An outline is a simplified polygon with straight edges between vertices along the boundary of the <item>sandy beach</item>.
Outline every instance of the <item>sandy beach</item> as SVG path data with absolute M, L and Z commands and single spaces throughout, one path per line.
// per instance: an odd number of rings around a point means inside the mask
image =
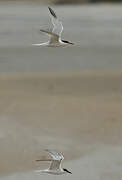
M 26 179 L 55 178 L 50 176 L 41 176 L 34 173 L 33 170 L 41 168 L 48 167 L 48 163 L 37 163 L 35 160 L 39 158 L 47 158 L 49 155 L 42 150 L 46 148 L 51 148 L 61 152 L 65 155 L 66 160 L 64 165 L 69 167 L 73 172 L 73 176 L 65 176 L 62 178 L 68 178 L 72 179 L 76 178 L 95 179 L 115 179 L 119 180 L 122 176 L 121 172 L 121 167 L 122 159 L 120 155 L 122 148 L 122 120 L 121 122 L 122 114 L 121 110 L 122 104 L 122 73 L 105 73 L 83 72 L 85 73 L 5 73 L 1 73 L 0 78 L 0 139 L 1 145 L 0 156 L 1 162 L 0 171 L 1 179 L 17 179 L 21 178 Z

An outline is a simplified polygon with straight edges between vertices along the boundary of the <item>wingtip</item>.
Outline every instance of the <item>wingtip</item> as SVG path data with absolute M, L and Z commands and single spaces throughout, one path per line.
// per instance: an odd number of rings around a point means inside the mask
M 52 8 L 48 6 L 49 11 L 51 12 Z
M 44 30 L 42 29 L 39 30 L 42 32 L 44 32 Z
M 51 7 L 48 6 L 48 8 L 51 14 Z
M 47 149 L 43 150 L 49 153 L 53 150 Z
M 48 8 L 51 14 L 54 18 L 58 18 L 57 17 L 55 13 L 52 9 L 52 8 L 48 6 Z

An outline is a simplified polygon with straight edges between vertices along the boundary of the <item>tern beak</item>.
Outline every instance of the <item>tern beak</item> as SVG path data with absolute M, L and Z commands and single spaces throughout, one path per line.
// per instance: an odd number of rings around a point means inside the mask
M 66 169 L 62 169 L 66 172 L 72 174 L 72 172 L 71 172 Z
M 69 44 L 74 45 L 74 43 L 70 42 L 69 43 Z
M 72 172 L 68 171 L 68 173 L 72 174 Z

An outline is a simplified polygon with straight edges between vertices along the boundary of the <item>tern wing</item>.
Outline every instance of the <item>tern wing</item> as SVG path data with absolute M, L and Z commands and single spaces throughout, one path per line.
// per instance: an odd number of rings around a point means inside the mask
M 60 161 L 64 159 L 63 155 L 51 150 L 47 149 L 44 151 L 46 151 L 50 154 L 54 161 L 55 160 Z
M 54 11 L 49 7 L 48 6 L 51 16 L 51 20 L 54 27 L 52 31 L 54 33 L 60 36 L 61 36 L 61 34 L 63 30 L 63 26 L 61 20 L 60 22 L 56 15 Z
M 52 162 L 49 168 L 51 170 L 55 170 L 60 169 L 61 164 L 61 160 L 52 160 Z
M 52 32 L 45 30 L 41 29 L 40 31 L 46 33 L 50 36 L 50 43 L 55 43 L 59 41 L 59 36 L 56 34 Z
M 64 159 L 63 155 L 51 150 L 47 149 L 44 151 L 46 151 L 50 154 L 53 159 L 51 164 L 49 168 L 51 170 L 55 170 L 60 169 L 61 165 L 61 161 Z

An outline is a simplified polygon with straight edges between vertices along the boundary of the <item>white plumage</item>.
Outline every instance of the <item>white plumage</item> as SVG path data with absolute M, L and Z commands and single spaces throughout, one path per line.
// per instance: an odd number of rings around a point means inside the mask
M 56 47 L 66 46 L 68 45 L 72 45 L 74 44 L 68 41 L 62 40 L 61 39 L 61 35 L 63 30 L 63 26 L 61 21 L 57 18 L 56 14 L 49 6 L 48 8 L 50 12 L 51 21 L 53 25 L 53 30 L 51 31 L 49 31 L 41 29 L 40 31 L 45 33 L 50 36 L 50 38 L 48 42 L 39 44 L 33 44 L 33 45 L 37 46 L 41 46 Z
M 66 169 L 65 169 L 61 167 L 61 163 L 64 158 L 62 154 L 56 152 L 48 149 L 44 150 L 46 151 L 51 155 L 52 159 L 46 160 L 36 160 L 39 161 L 51 161 L 50 167 L 47 169 L 37 171 L 35 172 L 47 173 L 56 175 L 60 175 L 68 173 L 73 174 L 71 172 Z

